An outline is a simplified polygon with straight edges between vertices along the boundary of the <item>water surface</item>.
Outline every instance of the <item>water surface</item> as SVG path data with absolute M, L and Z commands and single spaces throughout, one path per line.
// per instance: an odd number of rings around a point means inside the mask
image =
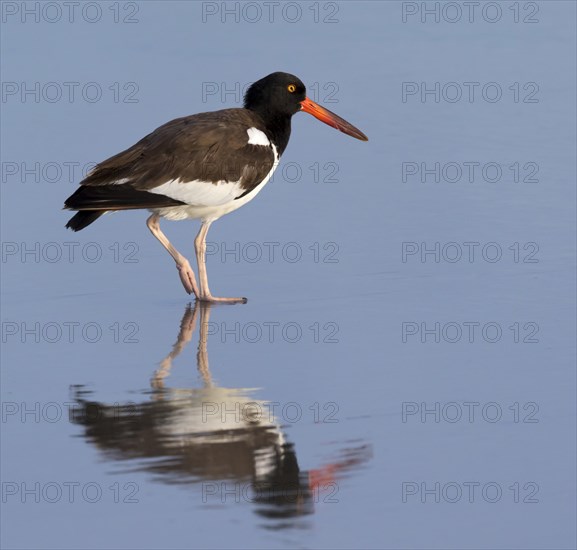
M 575 6 L 573 2 L 504 3 L 500 19 L 491 23 L 476 12 L 473 22 L 424 19 L 400 1 L 292 3 L 301 9 L 255 20 L 257 11 L 223 16 L 224 3 L 154 2 L 101 3 L 102 11 L 52 21 L 58 13 L 40 13 L 39 21 L 3 12 L 2 193 L 2 546 L 10 548 L 575 548 Z M 294 116 L 292 139 L 273 182 L 248 206 L 214 224 L 209 235 L 208 269 L 214 294 L 248 296 L 247 305 L 200 308 L 183 292 L 173 262 L 146 230 L 143 211 L 106 216 L 81 233 L 68 233 L 62 205 L 88 166 L 125 148 L 165 121 L 191 113 L 239 105 L 244 86 L 276 69 L 294 72 L 307 84 L 312 97 L 360 127 L 370 137 L 368 144 L 353 140 L 303 115 Z M 163 229 L 182 253 L 192 258 L 196 224 L 163 222 Z

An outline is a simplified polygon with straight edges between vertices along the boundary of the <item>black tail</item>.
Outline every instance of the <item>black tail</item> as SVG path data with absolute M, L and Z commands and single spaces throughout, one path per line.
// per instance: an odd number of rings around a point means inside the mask
M 107 211 L 101 210 L 84 210 L 78 212 L 70 219 L 66 225 L 66 227 L 74 231 L 79 231 L 83 229 L 98 219 L 102 215 Z
M 92 223 L 107 211 L 155 208 L 186 205 L 184 203 L 166 196 L 136 189 L 129 184 L 113 184 L 109 185 L 82 185 L 66 200 L 63 208 L 80 211 L 70 219 L 66 226 L 74 231 L 79 231 Z

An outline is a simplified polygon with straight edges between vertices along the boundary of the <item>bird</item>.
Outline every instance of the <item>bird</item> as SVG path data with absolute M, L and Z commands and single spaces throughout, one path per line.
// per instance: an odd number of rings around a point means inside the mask
M 302 110 L 338 130 L 362 141 L 368 141 L 367 136 L 347 121 L 307 97 L 305 84 L 296 76 L 283 72 L 274 72 L 251 84 L 245 92 L 243 108 L 231 108 L 185 116 L 163 124 L 129 148 L 97 164 L 80 183 L 78 189 L 64 201 L 64 209 L 77 211 L 65 227 L 77 232 L 87 227 L 105 213 L 124 210 L 146 209 L 151 213 L 146 222 L 148 229 L 174 259 L 185 291 L 201 302 L 246 303 L 247 298 L 214 297 L 209 289 L 206 265 L 206 237 L 211 224 L 216 220 L 248 203 L 261 191 L 272 176 L 289 142 L 292 116 Z M 198 283 L 189 262 L 170 242 L 160 228 L 160 218 L 171 220 L 200 219 L 200 229 L 194 241 L 199 277 Z

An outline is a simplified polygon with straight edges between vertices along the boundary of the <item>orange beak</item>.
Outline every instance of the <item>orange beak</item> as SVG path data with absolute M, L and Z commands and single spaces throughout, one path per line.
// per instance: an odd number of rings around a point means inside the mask
M 324 123 L 337 129 L 346 134 L 363 141 L 368 141 L 368 138 L 365 134 L 348 122 L 334 113 L 323 107 L 306 97 L 301 103 L 301 110 L 305 111 Z

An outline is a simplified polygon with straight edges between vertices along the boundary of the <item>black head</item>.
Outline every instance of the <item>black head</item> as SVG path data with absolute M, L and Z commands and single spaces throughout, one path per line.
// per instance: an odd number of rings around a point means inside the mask
M 306 88 L 302 81 L 296 76 L 282 72 L 275 72 L 253 83 L 246 92 L 244 100 L 244 107 L 251 110 L 261 113 L 269 113 L 282 114 L 290 116 L 301 110 L 301 103 L 306 97 Z
M 268 129 L 278 135 L 282 134 L 286 145 L 290 131 L 290 117 L 301 110 L 310 114 L 325 123 L 340 131 L 363 141 L 369 140 L 365 134 L 339 116 L 306 97 L 306 87 L 300 79 L 288 73 L 275 72 L 252 84 L 246 92 L 244 100 L 244 107 L 259 114 L 265 123 Z

